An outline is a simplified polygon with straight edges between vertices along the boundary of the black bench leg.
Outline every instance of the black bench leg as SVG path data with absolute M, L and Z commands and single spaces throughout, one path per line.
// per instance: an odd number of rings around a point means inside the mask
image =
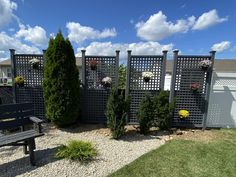
M 32 166 L 35 166 L 35 158 L 34 153 L 35 145 L 35 141 L 36 140 L 32 139 L 28 141 L 29 148 L 30 162 Z
M 23 146 L 23 150 L 24 154 L 28 154 L 29 153 L 27 149 L 27 141 L 24 142 L 26 145 Z

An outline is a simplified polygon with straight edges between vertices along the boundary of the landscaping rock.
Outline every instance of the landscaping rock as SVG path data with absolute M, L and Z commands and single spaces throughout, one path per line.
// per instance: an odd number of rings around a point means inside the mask
M 176 135 L 183 135 L 183 131 L 182 131 L 178 129 L 176 132 Z
M 0 148 L 0 177 L 14 176 L 23 177 L 50 177 L 54 176 L 67 177 L 74 177 L 78 176 L 85 177 L 101 177 L 106 176 L 133 161 L 142 155 L 162 145 L 165 141 L 158 138 L 159 137 L 143 136 L 137 133 L 127 133 L 121 140 L 115 140 L 110 138 L 108 129 L 99 127 L 97 129 L 89 125 L 71 129 L 65 129 L 59 130 L 49 124 L 46 124 L 45 131 L 45 136 L 36 138 L 36 148 L 35 153 L 36 163 L 36 167 L 31 166 L 29 163 L 29 156 L 23 154 L 22 147 L 4 147 Z M 80 140 L 92 142 L 98 150 L 99 155 L 92 161 L 86 164 L 82 164 L 76 161 L 72 161 L 64 159 L 56 159 L 54 156 L 56 149 L 62 145 L 67 143 L 70 140 Z M 173 137 L 168 138 L 172 139 Z

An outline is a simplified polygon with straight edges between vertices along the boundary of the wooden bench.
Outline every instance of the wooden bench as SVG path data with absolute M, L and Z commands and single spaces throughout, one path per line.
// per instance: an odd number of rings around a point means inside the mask
M 15 104 L 12 104 L 0 105 L 0 147 L 7 146 L 23 146 L 24 153 L 27 154 L 29 153 L 30 157 L 30 161 L 31 165 L 35 165 L 34 151 L 36 147 L 35 144 L 35 138 L 44 135 L 42 132 L 41 124 L 43 121 L 35 117 L 33 117 L 34 113 L 34 111 L 31 103 L 19 103 Z

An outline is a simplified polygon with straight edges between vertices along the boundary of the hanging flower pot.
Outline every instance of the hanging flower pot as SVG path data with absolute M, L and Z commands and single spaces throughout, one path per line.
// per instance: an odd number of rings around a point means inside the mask
M 193 93 L 197 93 L 198 92 L 200 88 L 200 84 L 198 83 L 193 83 L 191 84 L 190 85 L 190 89 Z
M 144 82 L 149 82 L 151 78 L 149 77 L 145 77 L 143 78 Z
M 182 119 L 187 119 L 189 116 L 189 111 L 185 110 L 180 110 L 178 113 L 178 114 L 181 120 Z
M 207 71 L 212 65 L 212 61 L 208 60 L 201 60 L 203 61 L 199 62 L 199 66 L 203 71 Z
M 34 58 L 29 61 L 29 62 L 32 66 L 33 69 L 39 69 L 40 60 L 36 58 Z
M 99 63 L 95 60 L 91 60 L 90 62 L 89 60 L 90 69 L 92 70 L 96 70 L 97 68 L 97 64 Z
M 150 80 L 154 75 L 152 72 L 142 72 L 142 75 L 144 82 L 149 82 Z
M 17 76 L 15 79 L 15 84 L 21 87 L 25 86 L 24 85 L 24 78 L 21 76 Z
M 107 88 L 108 87 L 110 87 L 112 83 L 112 79 L 110 77 L 106 77 L 102 79 L 102 85 Z

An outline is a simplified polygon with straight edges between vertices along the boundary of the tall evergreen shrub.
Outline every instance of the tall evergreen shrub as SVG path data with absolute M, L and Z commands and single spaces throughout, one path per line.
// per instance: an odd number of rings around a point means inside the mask
M 158 122 L 155 122 L 158 127 L 162 130 L 168 130 L 170 127 L 170 123 L 172 115 L 172 112 L 174 108 L 174 102 L 170 103 L 169 102 L 169 91 L 161 91 L 159 94 L 155 95 L 153 99 L 154 110 L 155 120 Z
M 68 39 L 65 40 L 61 32 L 59 31 L 55 39 L 50 39 L 48 48 L 46 52 L 46 58 L 44 72 L 43 88 L 46 111 L 46 115 L 48 119 L 55 123 L 58 127 L 64 127 L 69 125 L 73 123 L 77 120 L 79 113 L 79 74 L 76 65 L 75 60 L 74 51 L 70 42 Z
M 107 118 L 107 124 L 110 129 L 112 133 L 112 137 L 115 139 L 117 139 L 121 137 L 125 132 L 126 118 L 129 108 L 130 103 L 129 99 L 126 99 L 123 91 L 120 92 L 117 88 L 113 88 L 109 96 L 107 103 L 105 114 Z
M 149 133 L 149 129 L 153 126 L 154 122 L 155 115 L 154 114 L 154 108 L 155 108 L 153 104 L 153 100 L 151 96 L 152 95 L 146 94 L 144 98 L 141 101 L 139 107 L 137 116 L 139 124 L 140 133 L 145 135 Z

